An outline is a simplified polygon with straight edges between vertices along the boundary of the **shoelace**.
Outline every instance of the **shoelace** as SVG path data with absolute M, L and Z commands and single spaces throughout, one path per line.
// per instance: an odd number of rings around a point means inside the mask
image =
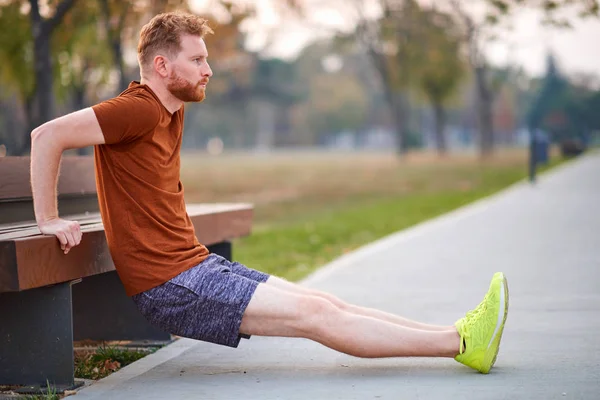
M 466 314 L 462 321 L 458 327 L 458 332 L 461 338 L 459 353 L 463 355 L 464 349 L 465 338 L 466 339 L 470 338 L 470 333 L 472 329 L 466 329 L 465 326 L 472 327 L 479 318 L 481 314 L 484 314 L 487 309 L 487 295 L 480 304 L 474 309 L 466 313 Z

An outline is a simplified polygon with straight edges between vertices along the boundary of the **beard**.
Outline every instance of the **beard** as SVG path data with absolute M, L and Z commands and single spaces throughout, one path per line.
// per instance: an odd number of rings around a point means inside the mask
M 175 71 L 172 71 L 167 88 L 172 95 L 184 102 L 202 102 L 205 98 L 205 88 L 200 85 L 204 81 L 199 81 L 195 84 L 178 75 Z

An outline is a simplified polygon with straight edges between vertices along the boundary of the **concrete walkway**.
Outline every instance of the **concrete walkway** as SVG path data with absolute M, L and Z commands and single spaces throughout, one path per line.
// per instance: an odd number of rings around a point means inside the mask
M 497 363 L 489 375 L 482 375 L 449 359 L 359 359 L 340 354 L 307 340 L 255 337 L 242 343 L 236 350 L 185 339 L 177 342 L 80 391 L 75 399 L 145 399 L 488 399 L 600 399 L 600 156 L 596 153 L 565 165 L 540 179 L 537 185 L 519 184 L 498 195 L 384 239 L 338 260 L 304 281 L 305 285 L 329 291 L 348 301 L 381 309 L 430 323 L 451 324 L 482 299 L 494 271 L 504 271 L 508 277 L 510 292 L 510 310 Z

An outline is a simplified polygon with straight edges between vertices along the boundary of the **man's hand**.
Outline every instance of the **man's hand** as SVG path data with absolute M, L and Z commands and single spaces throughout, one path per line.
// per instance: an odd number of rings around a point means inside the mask
M 60 243 L 61 247 L 65 254 L 69 252 L 71 248 L 79 244 L 82 237 L 81 227 L 77 221 L 71 221 L 58 218 L 55 218 L 50 220 L 38 223 L 38 227 L 43 234 L 56 236 Z

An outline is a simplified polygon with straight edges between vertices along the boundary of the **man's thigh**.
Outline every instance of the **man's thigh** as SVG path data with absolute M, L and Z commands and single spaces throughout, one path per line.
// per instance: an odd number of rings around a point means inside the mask
M 142 313 L 150 322 L 168 332 L 176 335 L 233 347 L 237 347 L 240 338 L 246 336 L 240 333 L 240 326 L 243 315 L 256 289 L 260 282 L 234 273 L 228 261 L 212 255 L 197 266 L 181 273 L 164 284 L 134 296 L 133 299 Z

